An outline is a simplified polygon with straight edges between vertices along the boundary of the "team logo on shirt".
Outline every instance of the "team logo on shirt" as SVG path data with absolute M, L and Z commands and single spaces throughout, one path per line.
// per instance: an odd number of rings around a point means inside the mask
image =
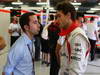
M 76 56 L 71 56 L 71 59 L 78 61 L 79 61 L 81 60 L 82 59 Z
M 75 46 L 81 46 L 81 43 L 75 43 Z
M 81 51 L 81 49 L 77 48 L 73 49 L 76 51 Z

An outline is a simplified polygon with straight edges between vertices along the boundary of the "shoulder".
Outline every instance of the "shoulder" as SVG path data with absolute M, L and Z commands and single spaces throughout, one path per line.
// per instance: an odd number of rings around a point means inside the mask
M 81 44 L 83 45 L 83 47 L 87 45 L 88 47 L 90 44 L 88 38 L 82 34 L 78 33 L 80 34 L 78 34 L 70 39 L 70 43 L 73 45 L 74 44 L 78 44 L 76 43 Z
M 82 29 L 78 27 L 78 28 L 75 29 L 71 34 L 69 38 L 69 40 L 73 40 L 74 39 L 79 40 L 83 40 L 89 42 L 88 38 L 85 33 Z
M 20 36 L 18 40 L 16 40 L 16 42 L 12 45 L 11 50 L 11 51 L 19 53 L 23 53 L 23 52 L 26 48 L 26 46 L 24 38 L 21 36 L 21 38 Z
M 12 23 L 10 23 L 10 26 L 15 25 Z
M 9 29 L 11 29 L 13 27 L 13 23 L 12 23 L 9 25 Z

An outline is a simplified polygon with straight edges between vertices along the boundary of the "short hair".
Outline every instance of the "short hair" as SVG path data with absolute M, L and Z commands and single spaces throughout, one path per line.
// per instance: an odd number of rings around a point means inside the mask
M 71 14 L 71 19 L 74 21 L 76 18 L 76 12 L 75 8 L 71 3 L 67 2 L 60 2 L 62 3 L 58 3 L 56 7 L 56 10 L 61 11 L 66 15 L 66 14 L 70 12 Z
M 24 14 L 20 17 L 19 22 L 21 27 L 23 31 L 25 31 L 24 26 L 25 25 L 29 25 L 29 20 L 30 22 L 29 16 L 35 15 L 35 13 L 31 12 L 29 12 Z
M 84 17 L 84 14 L 80 12 L 77 12 L 76 19 L 78 19 L 80 17 Z
M 50 16 L 49 14 L 49 19 L 52 20 L 54 20 L 54 15 L 52 13 Z
M 91 16 L 90 21 L 94 21 L 94 17 L 92 17 Z

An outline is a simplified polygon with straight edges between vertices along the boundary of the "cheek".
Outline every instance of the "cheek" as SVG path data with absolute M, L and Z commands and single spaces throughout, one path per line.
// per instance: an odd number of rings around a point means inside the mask
M 34 31 L 37 31 L 38 27 L 37 26 L 33 26 Z
M 58 19 L 60 20 L 58 20 L 61 25 L 62 23 L 63 22 L 61 18 Z
M 63 23 L 64 23 L 66 19 L 64 17 L 59 20 Z
M 60 22 L 61 25 L 64 25 L 65 23 L 65 19 L 61 19 Z
M 34 26 L 30 26 L 31 31 L 34 31 L 35 29 L 35 27 Z

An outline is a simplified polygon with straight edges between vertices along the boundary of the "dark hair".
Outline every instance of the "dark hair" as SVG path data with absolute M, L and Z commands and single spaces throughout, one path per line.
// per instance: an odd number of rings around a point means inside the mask
M 94 21 L 94 17 L 92 17 L 91 16 L 90 21 Z
M 76 20 L 77 19 L 80 17 L 84 17 L 84 14 L 80 12 L 77 12 Z
M 61 11 L 66 15 L 66 14 L 70 12 L 71 14 L 71 19 L 74 21 L 76 18 L 76 12 L 75 8 L 71 3 L 67 2 L 60 2 L 62 3 L 58 3 L 56 7 L 56 10 Z
M 54 20 L 54 15 L 52 13 L 50 16 L 49 14 L 50 20 Z
M 24 14 L 20 17 L 19 22 L 21 27 L 23 31 L 25 31 L 24 26 L 25 25 L 29 25 L 29 19 L 30 21 L 29 16 L 35 15 L 35 13 L 31 12 L 29 12 Z

